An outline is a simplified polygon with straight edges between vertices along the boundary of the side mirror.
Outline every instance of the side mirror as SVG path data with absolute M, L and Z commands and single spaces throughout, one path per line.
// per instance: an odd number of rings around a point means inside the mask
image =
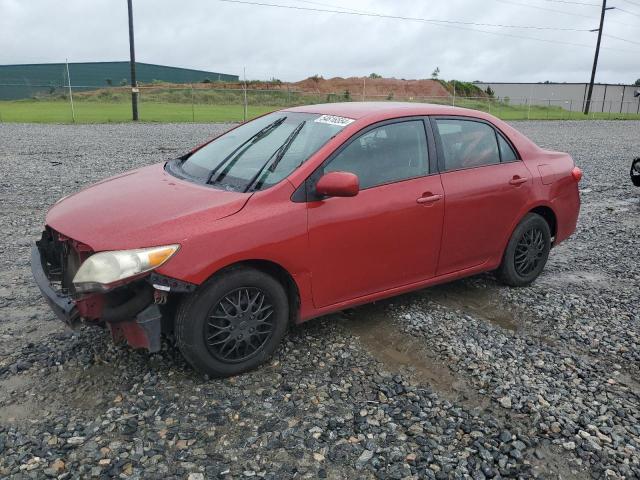
M 640 97 L 640 89 L 639 89 L 635 91 L 634 92 L 634 97 Z
M 338 171 L 326 173 L 319 179 L 316 185 L 316 192 L 320 195 L 331 197 L 352 197 L 357 195 L 359 191 L 359 178 L 354 174 L 349 172 Z

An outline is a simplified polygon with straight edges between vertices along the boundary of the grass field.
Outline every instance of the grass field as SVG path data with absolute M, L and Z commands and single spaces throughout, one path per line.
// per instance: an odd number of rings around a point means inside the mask
M 139 108 L 140 120 L 148 122 L 230 122 L 243 121 L 243 105 L 195 105 L 180 103 L 140 103 Z M 47 123 L 73 123 L 69 101 L 47 101 L 21 100 L 19 101 L 0 101 L 0 122 Z M 77 123 L 102 123 L 131 121 L 131 104 L 126 102 L 115 103 L 111 102 L 80 101 L 74 102 L 75 118 Z M 248 110 L 249 118 L 277 109 L 277 107 L 249 105 Z
M 243 108 L 241 104 L 223 104 L 150 101 L 146 102 L 142 101 L 139 106 L 140 120 L 147 122 L 235 122 L 243 120 Z M 472 100 L 458 98 L 455 105 L 485 111 L 505 120 L 532 119 L 544 120 L 589 119 L 640 119 L 640 115 L 619 113 L 594 112 L 587 117 L 580 112 L 570 112 L 558 106 L 533 106 L 529 109 L 524 105 L 512 105 L 501 102 Z M 30 100 L 0 101 L 0 122 L 45 123 L 73 123 L 69 101 L 63 100 Z M 123 100 L 116 101 L 112 99 L 104 101 L 94 98 L 81 98 L 74 102 L 76 123 L 102 123 L 131 121 L 131 104 Z M 286 107 L 283 103 L 262 105 L 250 102 L 248 109 L 248 117 L 252 118 L 264 113 Z

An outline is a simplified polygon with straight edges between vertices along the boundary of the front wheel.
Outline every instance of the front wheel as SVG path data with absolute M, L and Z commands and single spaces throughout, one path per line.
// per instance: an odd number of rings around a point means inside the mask
M 280 283 L 268 274 L 249 268 L 232 268 L 214 277 L 203 285 L 180 305 L 176 317 L 175 327 L 177 344 L 186 360 L 198 371 L 214 377 L 228 377 L 256 368 L 272 355 L 286 332 L 289 315 L 289 306 L 286 292 Z
M 547 261 L 551 246 L 551 232 L 548 224 L 542 216 L 534 213 L 529 213 L 523 218 L 514 231 L 505 251 L 502 262 L 497 272 L 499 279 L 507 285 L 516 287 L 529 285 L 540 275 Z

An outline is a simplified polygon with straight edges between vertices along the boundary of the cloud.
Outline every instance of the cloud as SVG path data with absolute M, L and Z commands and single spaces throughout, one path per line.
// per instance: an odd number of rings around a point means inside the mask
M 399 78 L 426 78 L 437 65 L 442 77 L 449 79 L 496 81 L 553 81 L 584 82 L 589 80 L 596 37 L 595 33 L 428 24 L 423 22 L 335 14 L 226 3 L 215 0 L 134 0 L 134 18 L 136 34 L 136 55 L 140 61 L 240 74 L 245 66 L 248 78 L 298 80 L 317 73 L 324 76 L 362 76 L 372 72 Z M 93 0 L 39 1 L 0 0 L 0 43 L 6 47 L 0 52 L 0 64 L 45 62 L 128 60 L 127 13 L 125 0 Z M 337 0 L 263 0 L 268 2 L 311 8 L 348 8 L 393 15 L 498 24 L 532 25 L 582 29 L 597 28 L 599 11 L 596 7 L 546 2 L 529 2 L 502 0 L 433 0 L 428 2 L 373 0 L 355 0 L 338 4 Z M 640 74 L 636 59 L 639 46 L 605 37 L 601 53 L 597 81 L 614 83 L 633 82 Z M 640 33 L 638 18 L 614 10 L 607 13 L 606 33 L 636 41 Z M 589 48 L 517 38 L 521 36 L 593 46 Z M 548 8 L 588 17 L 551 12 L 540 8 Z

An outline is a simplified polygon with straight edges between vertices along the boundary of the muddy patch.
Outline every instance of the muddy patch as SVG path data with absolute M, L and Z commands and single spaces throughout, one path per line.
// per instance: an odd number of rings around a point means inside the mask
M 537 285 L 556 287 L 559 287 L 571 285 L 588 285 L 596 287 L 609 287 L 614 280 L 607 275 L 601 272 L 587 271 L 567 271 L 565 272 L 555 272 L 552 274 L 542 275 L 536 282 Z
M 533 471 L 542 478 L 555 478 L 559 480 L 582 480 L 588 477 L 588 473 L 584 466 L 574 466 L 573 462 L 568 462 L 566 454 L 559 447 L 548 444 L 544 444 L 535 449 L 535 455 L 531 460 Z
M 34 384 L 33 379 L 25 375 L 15 375 L 0 381 L 0 424 L 16 423 L 33 418 L 37 410 L 35 401 L 27 397 L 27 391 Z
M 33 379 L 26 375 L 14 375 L 0 381 L 0 402 L 3 402 L 9 399 L 14 394 L 30 387 L 33 383 Z
M 426 347 L 420 338 L 403 332 L 393 323 L 391 317 L 386 314 L 386 302 L 368 305 L 344 312 L 339 316 L 347 331 L 357 337 L 373 358 L 380 362 L 387 371 L 405 374 L 417 383 L 428 386 L 448 400 L 462 404 L 472 408 L 487 408 L 490 403 L 489 399 L 477 393 L 463 378 L 455 376 L 444 361 Z
M 433 301 L 445 307 L 462 312 L 470 316 L 487 322 L 504 329 L 516 332 L 522 325 L 515 319 L 522 316 L 516 314 L 505 306 L 494 289 L 483 287 L 474 287 L 466 281 L 461 281 L 435 287 L 425 290 L 421 294 L 423 298 Z
M 35 402 L 28 400 L 26 400 L 0 407 L 0 424 L 20 423 L 29 420 L 35 420 L 38 410 Z
M 68 368 L 59 373 L 56 382 L 59 386 L 59 390 L 66 392 L 58 399 L 61 403 L 71 408 L 86 411 L 93 411 L 100 412 L 105 405 L 115 396 L 116 392 L 105 392 L 101 385 L 108 384 L 112 384 L 115 376 L 118 375 L 117 368 L 107 364 L 95 364 L 88 368 L 76 367 Z

